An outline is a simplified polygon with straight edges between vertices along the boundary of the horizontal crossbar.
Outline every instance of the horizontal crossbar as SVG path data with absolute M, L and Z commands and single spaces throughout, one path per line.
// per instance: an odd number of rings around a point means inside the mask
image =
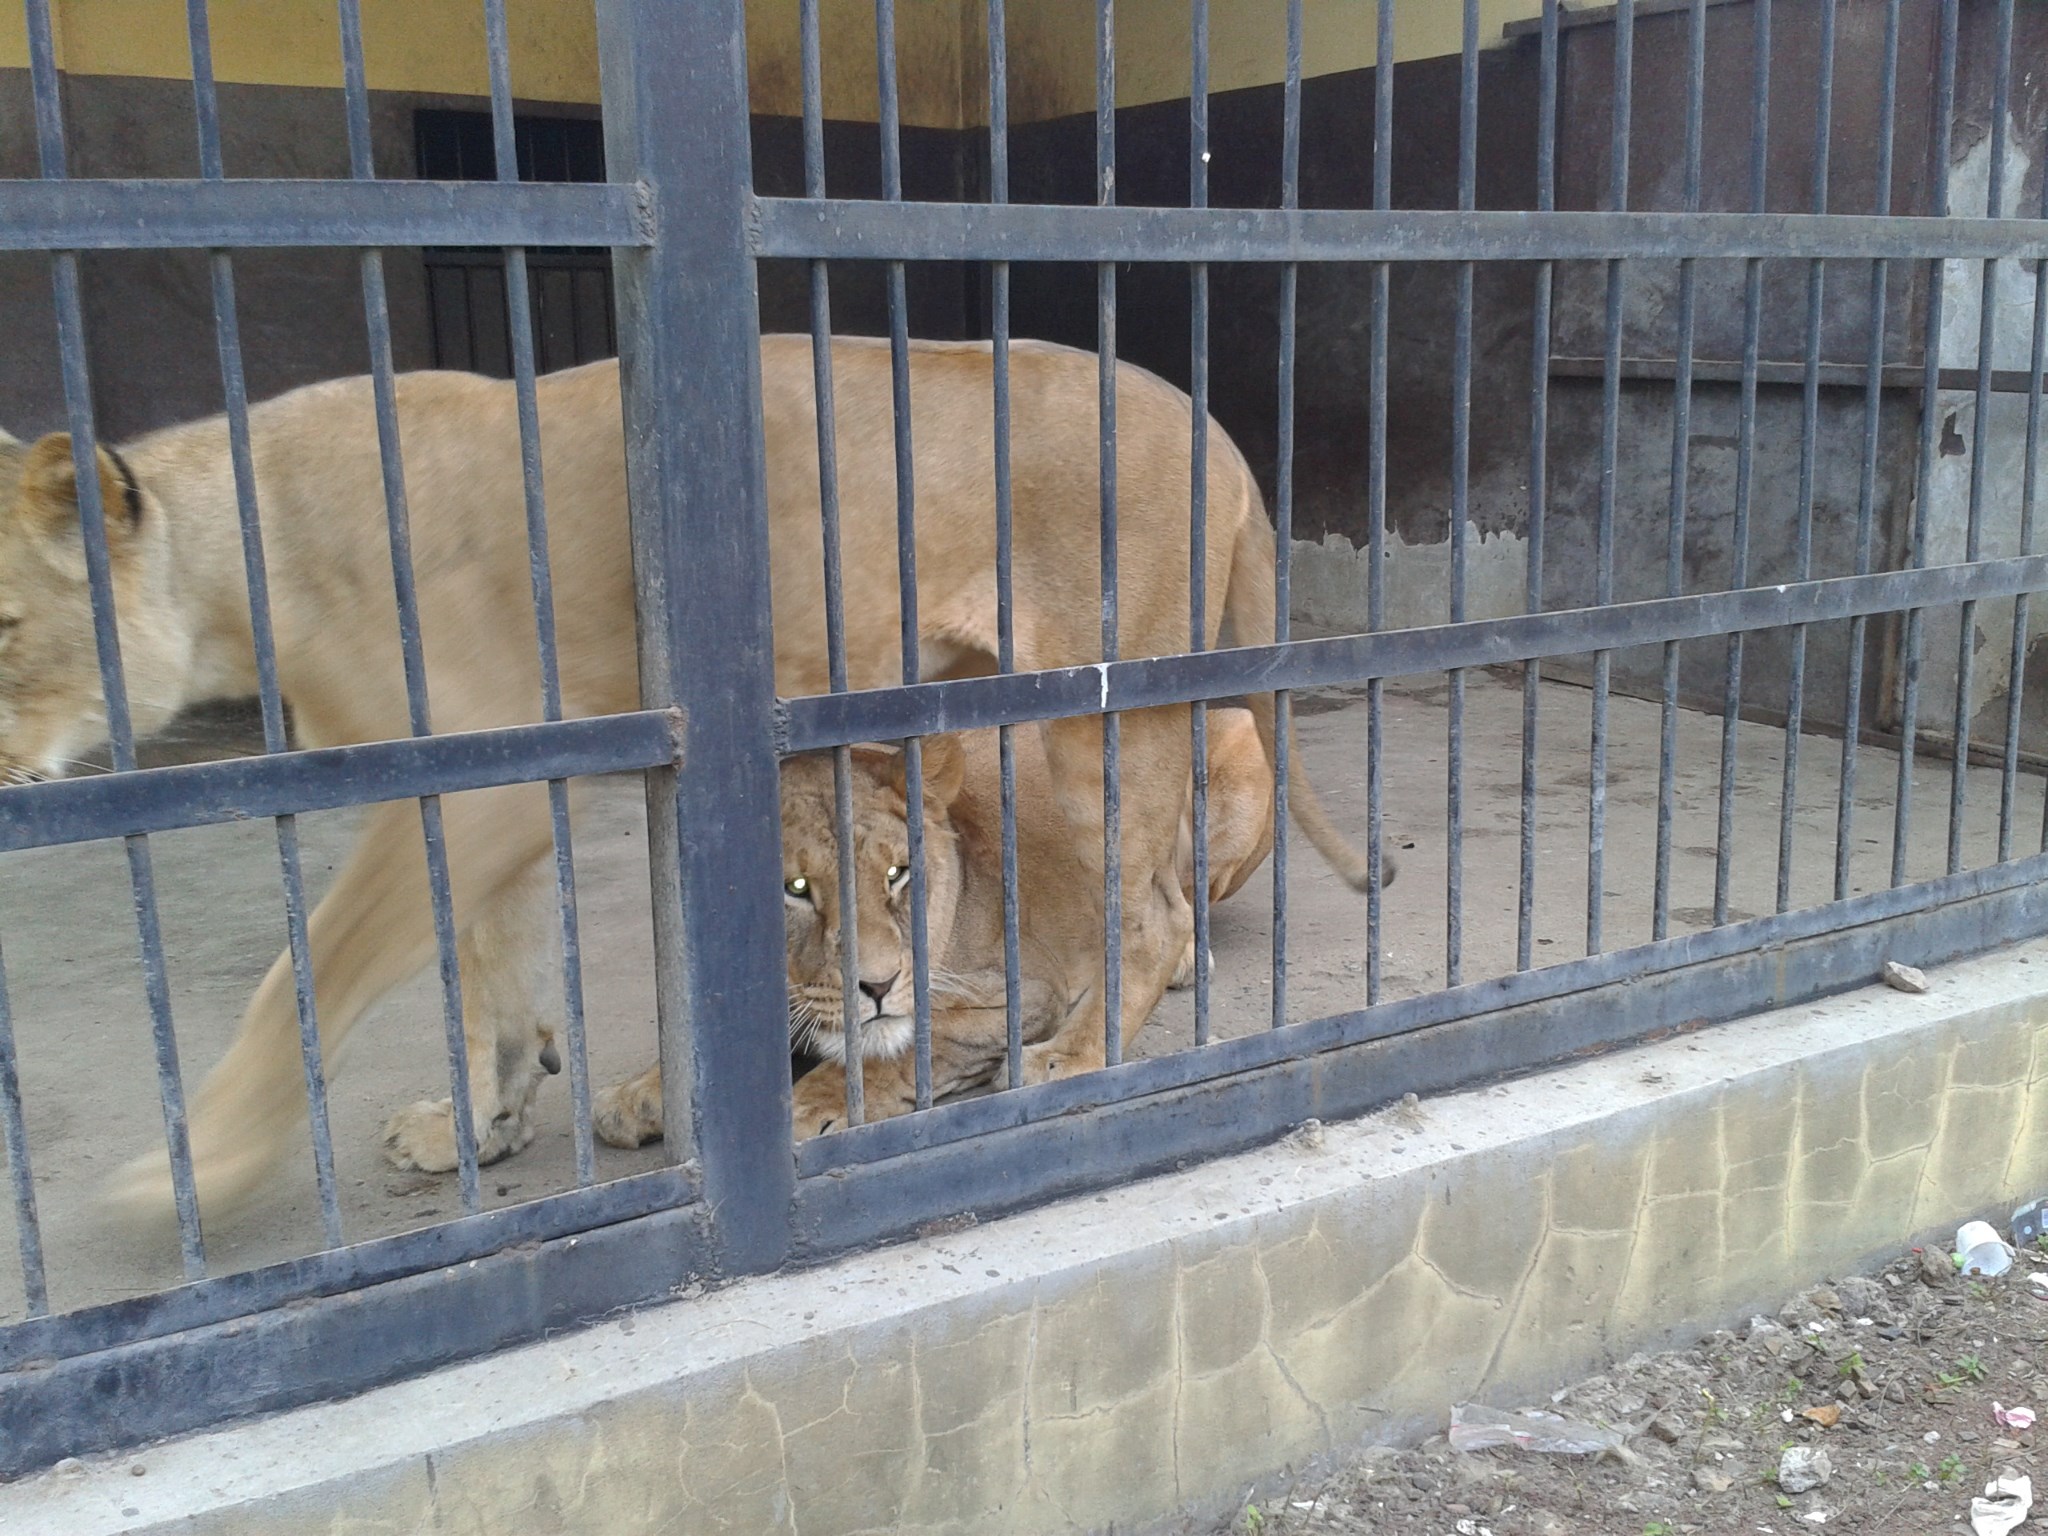
M 413 797 L 670 765 L 680 761 L 682 733 L 679 711 L 644 711 L 610 716 L 180 765 L 0 789 L 0 852 L 321 810 Z
M 234 179 L 218 181 L 81 179 L 0 181 L 0 250 L 61 250 L 278 247 L 533 246 L 613 247 L 651 245 L 655 229 L 642 188 L 626 184 Z
M 1207 698 L 1325 686 L 1678 641 L 2002 597 L 2048 588 L 2048 555 L 1969 563 L 1392 631 L 829 695 L 803 696 L 782 702 L 783 752 L 790 754 L 854 743 L 1182 703 Z
M 757 200 L 754 248 L 759 256 L 906 260 L 1176 263 L 1569 260 L 1621 258 L 2036 258 L 2048 252 L 2048 220 L 1843 215 L 1407 210 L 1255 210 L 929 203 L 764 198 Z
M 1641 981 L 1649 977 L 1731 961 L 1881 923 L 1906 920 L 1975 900 L 2036 889 L 2048 875 L 2048 853 L 1816 906 L 1764 916 L 1289 1025 L 1032 1087 L 959 1101 L 927 1114 L 882 1120 L 798 1145 L 799 1172 L 808 1177 L 1099 1107 L 1121 1104 L 1340 1049 Z M 1873 972 L 1850 973 L 1855 981 L 1870 980 Z M 1722 1016 L 1702 1002 L 1697 1011 Z

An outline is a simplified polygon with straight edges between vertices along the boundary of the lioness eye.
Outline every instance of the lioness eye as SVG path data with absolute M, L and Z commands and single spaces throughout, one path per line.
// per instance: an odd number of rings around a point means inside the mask
M 900 885 L 907 876 L 909 872 L 905 866 L 893 864 L 887 868 L 886 877 L 887 883 L 892 890 Z
M 810 891 L 810 883 L 806 877 L 797 876 L 785 881 L 785 891 L 788 896 L 799 900 L 808 899 Z

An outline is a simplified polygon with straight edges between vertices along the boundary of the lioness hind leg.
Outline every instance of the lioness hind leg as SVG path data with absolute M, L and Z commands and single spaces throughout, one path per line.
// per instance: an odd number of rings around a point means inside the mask
M 524 1149 L 536 1134 L 532 1108 L 542 1080 L 561 1069 L 553 1025 L 560 973 L 560 936 L 551 859 L 537 858 L 480 907 L 472 923 L 457 936 L 473 1123 L 480 1164 L 489 1164 Z M 383 1133 L 384 1156 L 397 1168 L 449 1172 L 458 1165 L 451 1098 L 419 1101 L 388 1120 Z

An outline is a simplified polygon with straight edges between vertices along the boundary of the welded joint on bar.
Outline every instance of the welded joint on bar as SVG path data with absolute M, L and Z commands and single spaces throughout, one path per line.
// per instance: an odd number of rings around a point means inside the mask
M 672 756 L 668 766 L 679 769 L 685 765 L 688 724 L 687 709 L 678 705 L 669 707 L 661 712 L 667 728 L 672 748 Z M 777 702 L 777 712 L 778 730 L 782 729 L 785 713 Z

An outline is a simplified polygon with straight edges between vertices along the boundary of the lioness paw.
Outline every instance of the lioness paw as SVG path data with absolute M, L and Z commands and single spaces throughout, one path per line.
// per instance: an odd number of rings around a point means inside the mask
M 593 1127 L 598 1138 L 610 1146 L 631 1150 L 659 1139 L 663 1132 L 663 1104 L 658 1069 L 602 1091 L 593 1102 Z
M 458 1165 L 453 1115 L 450 1100 L 417 1102 L 387 1121 L 383 1136 L 383 1149 L 386 1160 L 398 1169 L 438 1173 L 453 1171 Z M 486 1166 L 520 1150 L 531 1142 L 535 1133 L 529 1114 L 524 1111 L 501 1113 L 478 1144 L 478 1163 Z
M 844 1079 L 842 1073 L 825 1071 L 821 1067 L 797 1083 L 793 1090 L 793 1137 L 800 1142 L 841 1127 L 845 1122 Z M 818 1081 L 822 1078 L 830 1078 L 829 1086 Z
M 1058 1041 L 1050 1041 L 1027 1048 L 1024 1053 L 1023 1076 L 1025 1083 L 1032 1084 L 1073 1076 L 1102 1068 L 1104 1061 L 1099 1047 L 1093 1052 L 1060 1047 Z

